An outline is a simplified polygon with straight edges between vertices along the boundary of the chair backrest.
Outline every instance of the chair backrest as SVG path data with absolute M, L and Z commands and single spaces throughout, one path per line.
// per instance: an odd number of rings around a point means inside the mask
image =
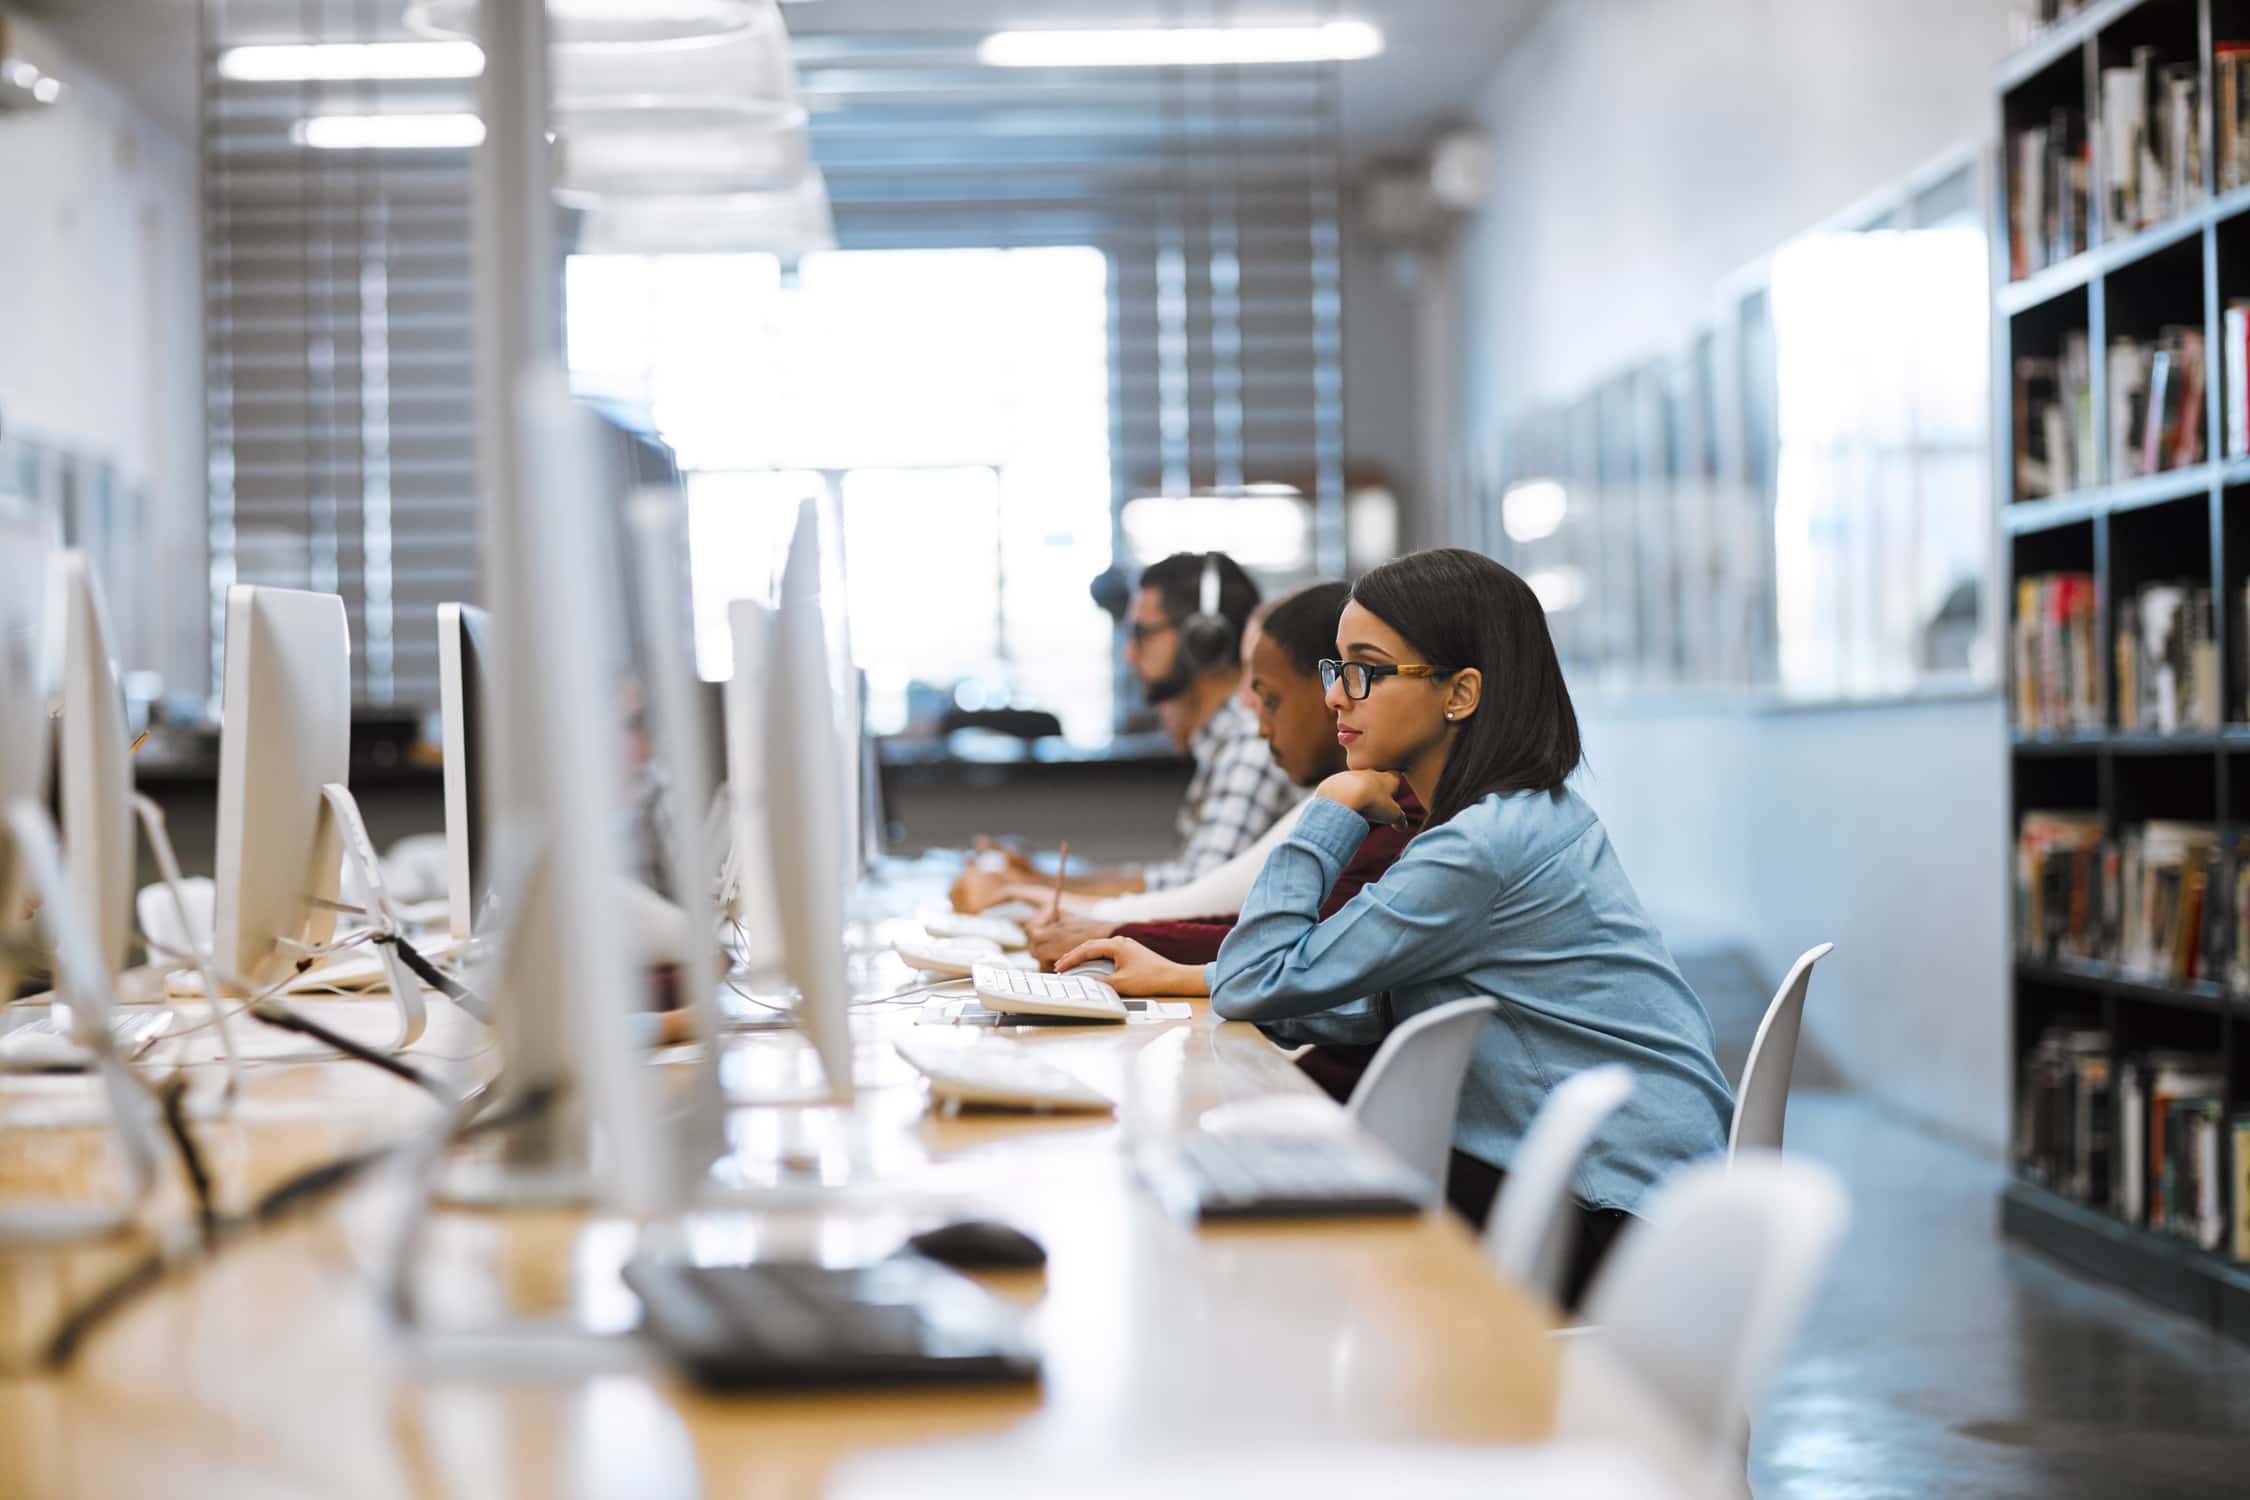
M 1570 1198 L 1575 1172 L 1596 1130 L 1633 1090 L 1632 1073 L 1621 1064 L 1609 1064 L 1576 1073 L 1552 1091 L 1518 1144 L 1485 1233 L 1486 1256 L 1500 1273 L 1555 1303 L 1562 1297 L 1561 1275 L 1578 1223 Z
M 1737 1091 L 1736 1107 L 1729 1138 L 1729 1157 L 1750 1149 L 1780 1150 L 1791 1078 L 1801 1027 L 1802 1012 L 1813 966 L 1833 949 L 1833 943 L 1824 943 L 1805 952 L 1794 963 L 1761 1022 L 1748 1055 Z
M 1395 1027 L 1385 1039 L 1349 1098 L 1347 1110 L 1359 1125 L 1384 1143 L 1401 1161 L 1442 1191 L 1445 1184 L 1461 1086 L 1477 1037 L 1498 1003 L 1488 997 L 1471 997 L 1424 1012 Z
M 1752 1150 L 1728 1163 L 1712 1160 L 1684 1169 L 1650 1196 L 1642 1223 L 1624 1234 L 1588 1290 L 1585 1336 L 1597 1341 L 1679 1420 L 1683 1435 L 1711 1452 L 1713 1462 L 1739 1464 L 1745 1423 L 1786 1354 L 1850 1219 L 1847 1194 L 1835 1173 L 1815 1161 Z

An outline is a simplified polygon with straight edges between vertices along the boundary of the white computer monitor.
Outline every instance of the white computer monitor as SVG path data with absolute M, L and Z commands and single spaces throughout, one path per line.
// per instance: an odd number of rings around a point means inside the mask
M 485 838 L 482 751 L 492 647 L 491 616 L 481 608 L 463 603 L 442 603 L 437 606 L 449 926 L 454 939 L 469 938 L 491 882 Z
M 48 713 L 47 597 L 50 547 L 48 527 L 26 506 L 0 501 L 0 815 L 17 802 L 37 803 L 43 800 L 51 735 Z M 25 903 L 20 865 L 5 816 L 0 816 L 0 935 L 17 931 Z M 0 1004 L 14 998 L 20 976 L 7 958 L 7 945 L 0 945 Z
M 135 838 L 130 744 L 123 698 L 110 648 L 105 604 L 84 552 L 58 553 L 53 573 L 64 638 L 60 756 L 56 768 L 60 794 L 61 830 L 70 884 L 79 918 L 87 924 L 101 962 L 113 973 L 126 967 L 131 940 L 135 877 Z
M 351 701 L 348 629 L 343 601 L 334 595 L 237 584 L 227 592 L 223 672 L 223 720 L 217 819 L 215 942 L 218 969 L 263 987 L 286 974 L 298 956 L 291 944 L 318 945 L 333 935 L 338 891 L 343 833 L 328 810 L 323 788 L 347 782 Z
M 732 877 L 731 915 L 742 945 L 745 964 L 754 982 L 778 971 L 782 965 L 779 910 L 775 894 L 767 816 L 770 796 L 766 764 L 774 610 L 758 600 L 732 600 L 728 612 L 735 670 L 724 687 L 725 743 L 731 838 L 728 869 Z
M 526 380 L 516 415 L 525 469 L 518 501 L 536 495 L 537 506 L 495 500 L 498 538 L 514 548 L 513 584 L 496 600 L 492 730 L 480 752 L 508 782 L 491 830 L 499 928 L 496 963 L 479 977 L 492 1011 L 504 1071 L 514 1090 L 553 1089 L 553 1102 L 535 1124 L 507 1136 L 500 1170 L 451 1173 L 440 1191 L 457 1200 L 538 1204 L 594 1196 L 629 1214 L 679 1208 L 690 1176 L 661 1111 L 655 1079 L 631 1024 L 641 993 L 615 895 L 626 860 L 621 824 L 625 779 L 614 670 L 622 634 L 610 508 L 623 498 L 607 491 L 596 419 L 571 399 L 564 376 L 551 371 Z
M 765 788 L 768 834 L 785 972 L 799 992 L 798 1023 L 820 1057 L 832 1098 L 849 1100 L 853 1084 L 848 985 L 843 945 L 844 898 L 853 860 L 848 805 L 857 803 L 856 777 L 846 778 L 840 747 L 826 623 L 821 612 L 815 509 L 809 500 L 802 509 L 772 626 L 770 653 L 763 672 L 767 685 Z

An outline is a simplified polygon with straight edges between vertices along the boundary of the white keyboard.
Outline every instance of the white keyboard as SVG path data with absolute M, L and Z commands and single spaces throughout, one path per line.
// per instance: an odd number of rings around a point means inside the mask
M 0 1071 L 82 1070 L 92 1065 L 92 1058 L 83 1047 L 56 1026 L 52 1016 L 45 1016 L 0 1036 Z M 174 1015 L 170 1009 L 124 1011 L 113 1016 L 110 1028 L 117 1055 L 127 1061 L 136 1057 L 168 1030 Z
M 931 937 L 939 939 L 985 939 L 1004 949 L 1022 949 L 1028 946 L 1029 938 L 1022 924 L 985 915 L 971 915 L 933 908 L 922 915 L 922 923 Z
M 992 940 L 977 937 L 938 938 L 920 934 L 901 934 L 892 940 L 893 950 L 904 963 L 921 972 L 942 977 L 967 978 L 979 965 L 1005 966 L 1021 964 L 1036 968 L 1036 960 L 1026 953 L 1007 954 Z
M 933 1099 L 971 1105 L 1043 1111 L 1114 1111 L 1115 1101 L 1021 1045 L 990 1036 L 965 1047 L 912 1036 L 894 1042 L 899 1055 L 928 1079 Z
M 1124 1023 L 1128 1017 L 1125 1004 L 1111 985 L 1072 974 L 1047 974 L 982 962 L 975 964 L 972 973 L 976 995 L 987 1009 L 1004 1014 Z

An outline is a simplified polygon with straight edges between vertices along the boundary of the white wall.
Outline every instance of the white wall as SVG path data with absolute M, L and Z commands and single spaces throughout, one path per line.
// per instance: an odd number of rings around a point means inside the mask
M 1477 111 L 1497 150 L 1491 202 L 1456 241 L 1451 269 L 1454 405 L 1435 442 L 1493 431 L 1508 407 L 1570 395 L 1633 359 L 1671 347 L 1728 274 L 1957 144 L 1990 133 L 1992 69 L 2008 48 L 2007 0 L 1572 0 L 1556 6 L 1506 59 Z M 2005 777 L 2002 712 L 1996 698 L 1905 707 L 1762 714 L 1727 708 L 1581 702 L 1592 768 L 1585 790 L 1610 827 L 1637 887 L 1679 946 L 1740 941 L 1773 978 L 1813 941 L 1839 943 L 1814 985 L 1807 1031 L 1850 1080 L 1923 1119 L 1998 1148 L 2006 1128 Z
M 87 68 L 50 33 L 21 20 L 15 24 L 16 52 L 68 83 L 68 93 L 40 114 L 0 117 L 0 419 L 10 432 L 109 459 L 145 501 L 119 576 L 105 579 L 124 665 L 163 672 L 167 691 L 202 692 L 206 686 L 201 322 L 196 153 Z

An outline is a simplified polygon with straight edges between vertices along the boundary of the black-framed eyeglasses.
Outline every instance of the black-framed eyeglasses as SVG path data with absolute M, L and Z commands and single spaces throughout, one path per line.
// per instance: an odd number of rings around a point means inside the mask
M 1173 622 L 1169 621 L 1153 624 L 1136 621 L 1128 623 L 1127 631 L 1130 641 L 1138 647 L 1147 644 L 1150 640 L 1176 630 L 1178 626 Z
M 1398 676 L 1425 678 L 1440 678 L 1451 675 L 1458 669 L 1422 664 L 1375 664 L 1322 659 L 1318 665 L 1324 691 L 1332 691 L 1340 679 L 1344 685 L 1346 696 L 1353 701 L 1367 698 L 1375 681 L 1383 677 Z

